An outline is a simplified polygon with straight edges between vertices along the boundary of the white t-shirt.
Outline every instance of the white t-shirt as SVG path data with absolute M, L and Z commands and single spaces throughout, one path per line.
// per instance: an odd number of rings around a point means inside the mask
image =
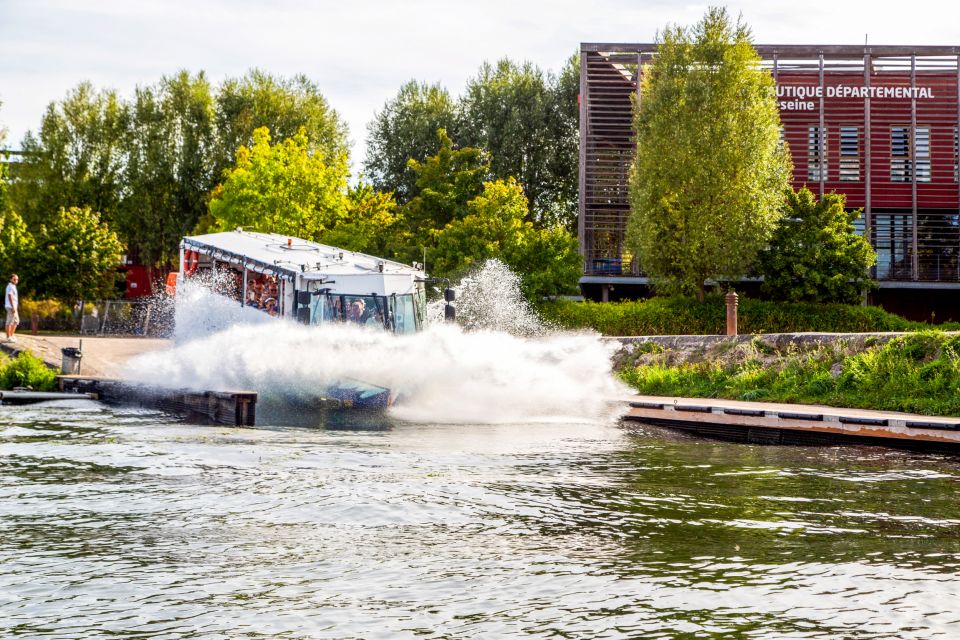
M 5 300 L 5 309 L 18 309 L 18 293 L 16 285 L 11 282 L 7 286 L 4 300 Z

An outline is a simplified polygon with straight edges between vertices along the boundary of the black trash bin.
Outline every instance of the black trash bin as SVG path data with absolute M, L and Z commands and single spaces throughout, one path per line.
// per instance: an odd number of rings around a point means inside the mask
M 67 347 L 69 348 L 61 348 L 62 358 L 61 373 L 67 375 L 79 375 L 82 356 L 82 351 L 78 348 Z

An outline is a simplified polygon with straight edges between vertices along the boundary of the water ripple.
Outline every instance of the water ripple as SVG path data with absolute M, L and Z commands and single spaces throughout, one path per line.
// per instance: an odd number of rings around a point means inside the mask
M 425 425 L 399 423 L 384 431 L 264 428 L 246 430 L 174 423 L 155 413 L 101 409 L 65 412 L 44 406 L 24 412 L 5 410 L 0 444 L 0 636 L 29 638 L 138 637 L 163 638 L 482 638 L 521 635 L 571 637 L 950 638 L 960 615 L 960 508 L 955 501 L 958 465 L 954 460 L 874 450 L 754 447 L 699 440 L 652 428 L 628 429 L 604 422 L 486 425 Z

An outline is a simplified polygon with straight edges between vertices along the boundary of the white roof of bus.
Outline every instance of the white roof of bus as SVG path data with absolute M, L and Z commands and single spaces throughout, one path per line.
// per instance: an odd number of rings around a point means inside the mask
M 312 274 L 321 275 L 370 275 L 379 272 L 379 264 L 383 263 L 383 273 L 423 276 L 423 272 L 404 264 L 309 241 L 286 235 L 238 230 L 234 231 L 184 237 L 182 245 L 185 249 L 196 249 L 219 260 L 242 263 L 243 259 L 269 266 L 278 270 L 302 274 L 308 277 Z

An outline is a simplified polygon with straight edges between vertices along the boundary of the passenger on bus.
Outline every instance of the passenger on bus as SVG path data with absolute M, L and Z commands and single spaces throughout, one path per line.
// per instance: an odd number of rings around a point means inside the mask
M 365 307 L 363 300 L 357 299 L 350 303 L 348 309 L 347 320 L 357 324 L 362 324 Z

